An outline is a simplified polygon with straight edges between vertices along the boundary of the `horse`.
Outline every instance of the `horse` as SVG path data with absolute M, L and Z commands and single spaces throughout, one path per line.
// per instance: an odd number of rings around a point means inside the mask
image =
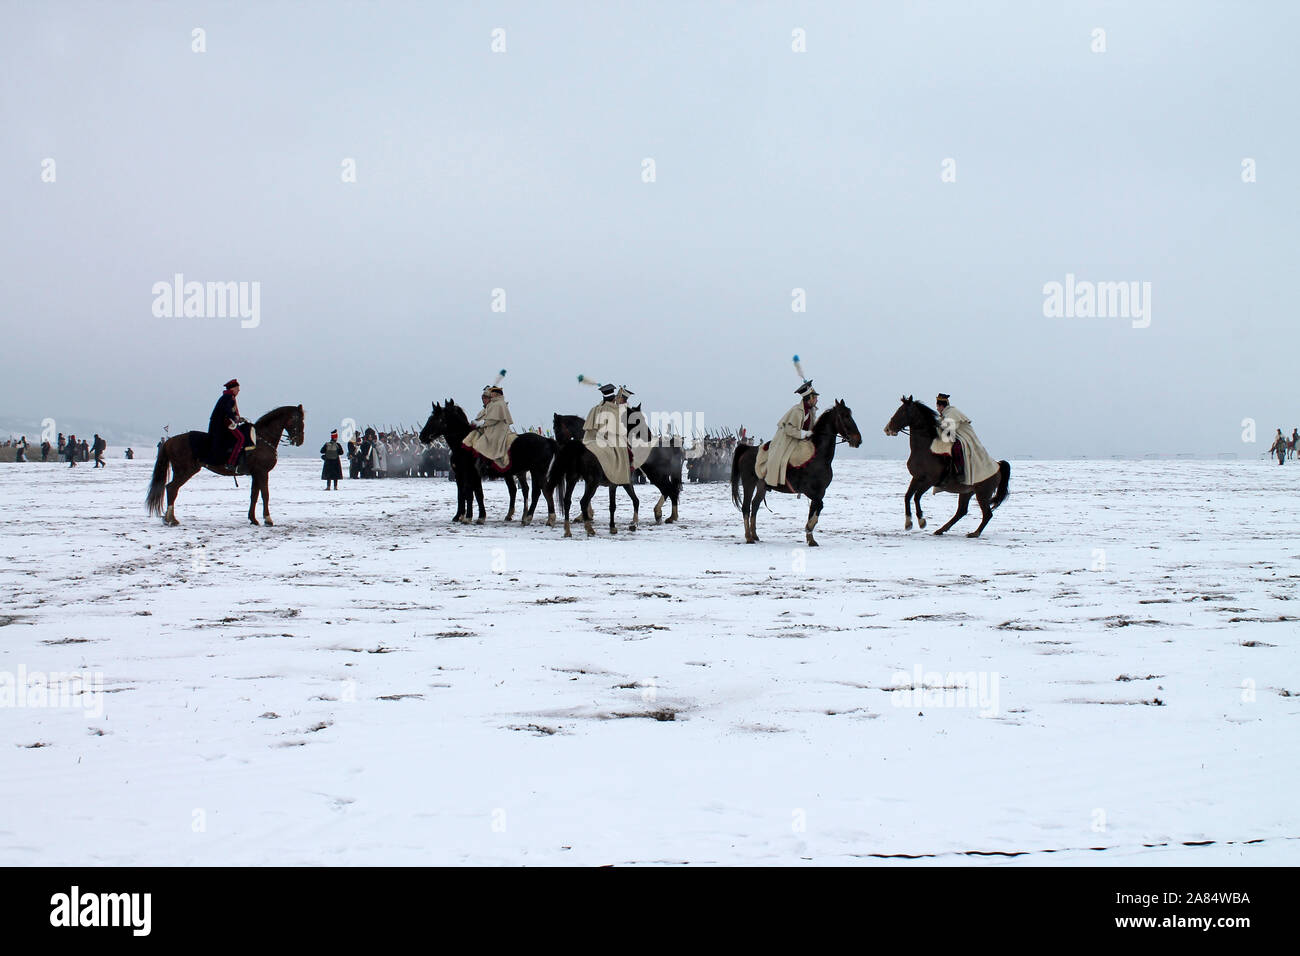
M 555 441 L 541 435 L 526 432 L 517 436 L 509 448 L 509 467 L 503 470 L 464 446 L 463 440 L 472 428 L 464 411 L 449 398 L 445 405 L 433 404 L 433 411 L 419 437 L 428 445 L 438 436 L 444 437 L 451 450 L 451 463 L 461 494 L 456 520 L 466 519 L 461 523 L 467 523 L 471 510 L 471 497 L 477 497 L 479 509 L 477 524 L 484 524 L 482 481 L 483 477 L 501 477 L 505 479 L 509 494 L 509 509 L 505 521 L 513 521 L 516 510 L 516 477 L 523 495 L 522 527 L 531 523 L 539 498 L 545 489 L 548 506 L 548 527 L 556 522 L 553 494 L 546 486 L 546 480 L 555 452 Z M 533 480 L 533 494 L 529 502 L 529 474 Z
M 469 421 L 463 410 L 449 398 L 444 405 L 437 402 L 432 402 L 432 411 L 420 434 L 421 441 L 429 445 L 438 437 L 444 438 L 450 450 L 451 468 L 457 484 L 458 492 L 457 510 L 453 522 L 470 524 L 474 502 L 477 499 L 478 517 L 473 523 L 480 525 L 485 524 L 485 515 L 481 477 L 474 463 L 475 454 L 461 443 L 470 430 Z
M 836 400 L 833 406 L 819 417 L 812 430 L 811 439 L 815 449 L 813 458 L 800 467 L 787 467 L 787 487 L 773 490 L 806 495 L 810 501 L 808 518 L 805 527 L 807 545 L 811 547 L 819 546 L 812 534 L 823 507 L 824 495 L 833 478 L 832 465 L 836 443 L 842 437 L 853 449 L 861 445 L 861 435 L 848 406 L 841 400 Z M 770 487 L 764 479 L 756 473 L 755 466 L 759 446 L 739 445 L 733 455 L 730 480 L 733 504 L 741 510 L 744 517 L 746 543 L 758 543 L 756 523 L 758 509 Z M 741 483 L 745 492 L 743 502 L 740 496 Z
M 579 479 L 584 482 L 584 492 L 580 501 L 580 509 L 587 535 L 594 536 L 594 514 L 591 508 L 591 499 L 602 484 L 610 487 L 610 534 L 617 534 L 615 519 L 616 505 L 615 488 L 607 481 L 602 464 L 582 442 L 585 420 L 578 416 L 553 414 L 553 428 L 556 439 L 556 452 L 548 483 L 548 496 L 558 488 L 562 497 L 564 509 L 564 537 L 571 537 L 570 513 L 573 489 Z M 639 514 L 639 500 L 631 483 L 622 486 L 632 501 L 634 512 L 628 531 L 637 531 Z
M 654 446 L 638 470 L 660 493 L 660 498 L 654 507 L 655 523 L 676 523 L 678 519 L 678 501 L 681 493 L 684 451 L 679 439 L 664 444 L 651 435 L 647 421 L 642 411 L 642 405 L 628 406 L 627 420 L 629 436 L 643 443 L 654 442 Z M 671 514 L 665 521 L 662 516 L 663 503 L 667 500 L 671 500 Z M 615 494 L 612 486 L 609 494 Z
M 547 527 L 553 527 L 556 522 L 554 496 L 547 484 L 547 477 L 555 456 L 556 444 L 554 440 L 539 434 L 527 431 L 517 435 L 508 448 L 509 466 L 501 470 L 495 462 L 476 454 L 477 465 L 481 478 L 504 478 L 509 492 L 509 509 L 505 521 L 513 521 L 516 508 L 516 477 L 521 490 L 523 510 L 520 520 L 521 528 L 531 523 L 540 496 L 545 493 L 548 509 Z M 529 502 L 529 475 L 533 480 L 532 498 Z
M 214 466 L 207 461 L 210 445 L 208 432 L 191 431 L 174 437 L 160 444 L 146 500 L 147 511 L 151 515 L 163 514 L 164 524 L 175 526 L 180 524 L 175 515 L 174 506 L 180 488 L 203 468 L 223 476 L 234 476 L 236 472 L 225 466 Z M 267 526 L 273 525 L 269 511 L 268 475 L 277 463 L 277 449 L 287 430 L 289 442 L 296 447 L 304 443 L 305 413 L 302 405 L 277 407 L 254 422 L 257 443 L 244 455 L 244 462 L 252 479 L 252 489 L 248 517 L 251 524 L 258 525 L 254 511 L 260 494 L 263 506 L 263 518 Z M 164 489 L 168 498 L 165 515 L 162 509 Z M 173 480 L 166 482 L 169 466 Z
M 1011 465 L 1005 460 L 998 461 L 999 471 L 975 485 L 960 484 L 948 471 L 948 457 L 931 452 L 931 442 L 939 436 L 939 416 L 934 410 L 908 396 L 900 399 L 901 405 L 884 427 L 885 435 L 894 436 L 905 429 L 909 432 L 910 449 L 906 467 L 913 477 L 905 495 L 905 531 L 912 528 L 910 502 L 914 497 L 920 529 L 927 526 L 921 510 L 921 497 L 930 487 L 959 496 L 958 508 L 950 520 L 933 534 L 942 535 L 967 513 L 970 496 L 975 495 L 982 513 L 982 521 L 974 531 L 967 534 L 968 538 L 978 538 L 997 507 L 1007 498 Z

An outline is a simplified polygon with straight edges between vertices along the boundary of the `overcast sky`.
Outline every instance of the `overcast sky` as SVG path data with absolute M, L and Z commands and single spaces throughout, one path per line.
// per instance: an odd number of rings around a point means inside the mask
M 1300 424 L 1296 290 L 1300 4 L 1278 3 L 495 3 L 48 3 L 0 5 L 0 290 L 7 351 L 0 406 L 6 419 L 75 416 L 158 429 L 202 428 L 226 378 L 239 377 L 245 415 L 300 401 L 307 408 L 309 446 L 342 421 L 421 424 L 432 400 L 452 396 L 468 408 L 500 367 L 516 424 L 549 423 L 552 412 L 583 413 L 595 400 L 576 375 L 629 384 L 646 406 L 767 434 L 794 400 L 796 351 L 826 400 L 846 399 L 873 454 L 905 454 L 903 441 L 880 434 L 901 393 L 950 392 L 995 457 L 1262 451 L 1276 427 Z M 156 317 L 154 283 L 185 280 L 260 283 L 260 325 L 243 329 L 238 318 Z M 1045 317 L 1044 284 L 1078 280 L 1150 282 L 1149 327 L 1122 317 Z M 1243 445 L 1241 421 L 1256 418 L 1261 445 Z M 792 312 L 793 289 L 806 290 L 806 312 Z M 493 289 L 505 289 L 505 312 L 493 312 Z M 1253 160 L 1256 182 L 1243 182 L 1243 160 Z

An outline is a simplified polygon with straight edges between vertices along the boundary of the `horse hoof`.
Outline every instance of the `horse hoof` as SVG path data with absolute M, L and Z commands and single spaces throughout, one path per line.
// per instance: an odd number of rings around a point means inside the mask
M 939 529 L 932 533 L 936 536 L 940 536 L 944 533 L 943 529 Z
M 813 538 L 809 537 L 807 542 L 809 547 L 816 547 L 820 545 L 816 542 Z
M 585 523 L 584 527 L 588 536 L 595 536 L 596 533 L 594 527 L 591 523 Z
M 662 517 L 656 516 L 655 520 L 655 524 L 658 525 L 663 523 Z
M 254 518 L 250 518 L 250 523 L 255 526 L 259 525 L 259 522 Z
M 546 527 L 554 527 L 556 523 L 555 517 L 549 517 L 546 523 Z
M 905 522 L 905 530 L 911 530 L 913 526 L 911 521 L 907 521 L 909 522 Z
M 480 517 L 472 523 L 478 525 L 485 525 L 485 517 Z
M 264 524 L 267 526 L 273 526 L 274 524 L 271 518 L 269 516 L 264 518 Z
M 671 517 L 665 520 L 667 521 L 664 523 L 676 523 L 677 519 L 675 517 Z
M 980 536 L 980 532 L 976 531 L 977 532 L 971 532 L 966 535 L 969 538 L 977 538 Z
M 609 534 L 616 534 L 618 533 L 616 525 L 611 524 L 609 527 Z
M 631 532 L 638 530 L 638 524 L 630 524 L 627 530 Z
M 918 521 L 919 527 L 925 530 L 927 522 L 924 518 L 919 518 Z

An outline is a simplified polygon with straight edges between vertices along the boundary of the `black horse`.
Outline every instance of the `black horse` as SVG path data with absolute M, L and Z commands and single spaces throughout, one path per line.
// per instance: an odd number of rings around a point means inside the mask
M 553 414 L 553 428 L 556 439 L 556 455 L 547 486 L 548 497 L 558 489 L 563 501 L 565 537 L 571 537 L 570 513 L 573 490 L 579 479 L 584 483 L 584 492 L 580 501 L 580 511 L 588 536 L 595 534 L 591 501 L 597 489 L 603 485 L 610 487 L 610 534 L 617 534 L 615 520 L 616 506 L 615 489 L 607 480 L 603 468 L 598 460 L 582 442 L 585 421 L 582 417 L 557 414 Z M 634 512 L 628 531 L 637 531 L 639 515 L 639 500 L 631 483 L 622 486 L 632 501 Z
M 522 490 L 523 508 L 521 527 L 530 524 L 540 496 L 545 489 L 548 508 L 547 526 L 553 526 L 556 520 L 553 495 L 545 483 L 555 454 L 555 441 L 541 435 L 526 432 L 517 436 L 509 448 L 509 469 L 501 470 L 495 464 L 480 457 L 461 443 L 472 428 L 465 412 L 449 398 L 445 406 L 434 403 L 431 415 L 419 437 L 428 445 L 435 437 L 444 436 L 451 451 L 451 462 L 460 494 L 456 521 L 464 514 L 468 520 L 471 498 L 477 498 L 479 509 L 478 525 L 484 522 L 482 483 L 484 477 L 505 479 L 509 494 L 509 508 L 505 521 L 513 521 L 516 509 L 516 477 Z M 529 502 L 529 474 L 533 479 L 532 498 Z
M 429 445 L 438 437 L 444 437 L 450 450 L 451 466 L 457 484 L 458 494 L 457 512 L 452 521 L 464 524 L 471 523 L 474 502 L 477 501 L 478 517 L 473 523 L 481 525 L 485 523 L 485 513 L 481 477 L 475 465 L 473 452 L 463 446 L 462 441 L 470 430 L 468 418 L 451 398 L 443 405 L 433 401 L 432 411 L 420 434 L 420 440 Z
M 638 471 L 659 490 L 661 497 L 653 509 L 656 523 L 675 523 L 678 519 L 678 503 L 681 491 L 684 451 L 680 439 L 671 439 L 667 445 L 651 434 L 648 422 L 642 411 L 642 405 L 628 406 L 627 422 L 630 441 L 645 443 L 654 442 L 654 446 Z M 664 521 L 661 508 L 666 500 L 671 501 L 671 515 Z M 612 487 L 610 493 L 615 493 Z
M 746 544 L 758 542 L 756 523 L 758 509 L 769 489 L 806 495 L 810 501 L 808 519 L 805 526 L 807 545 L 819 546 L 812 534 L 822 510 L 824 494 L 832 480 L 832 464 L 837 439 L 842 436 L 853 449 L 861 444 L 861 436 L 848 406 L 838 399 L 833 406 L 819 417 L 812 430 L 811 439 L 815 449 L 813 457 L 801 467 L 787 467 L 787 488 L 773 488 L 757 474 L 755 468 L 758 446 L 739 445 L 734 453 L 731 474 L 732 501 L 744 515 Z M 741 483 L 745 489 L 743 503 L 740 496 Z
M 885 434 L 893 436 L 906 429 L 909 433 L 910 451 L 906 467 L 913 477 L 905 494 L 905 531 L 912 528 L 910 502 L 915 499 L 918 523 L 923 530 L 926 526 L 921 507 L 921 496 L 932 487 L 940 491 L 959 495 L 958 509 L 950 520 L 933 534 L 941 535 L 967 514 L 970 496 L 975 495 L 982 513 L 982 523 L 966 537 L 977 538 L 991 518 L 993 512 L 1007 497 L 1011 465 L 1003 459 L 998 462 L 999 470 L 979 483 L 972 485 L 958 483 L 948 468 L 949 458 L 931 451 L 931 443 L 939 436 L 939 418 L 937 412 L 908 396 L 900 399 L 901 404 L 884 428 Z

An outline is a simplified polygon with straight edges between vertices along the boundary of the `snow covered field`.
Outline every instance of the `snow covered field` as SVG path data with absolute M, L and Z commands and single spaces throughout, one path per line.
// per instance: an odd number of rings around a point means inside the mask
M 1300 616 L 1300 468 L 1257 461 L 1014 462 L 1010 497 L 977 541 L 971 516 L 943 538 L 903 529 L 901 462 L 839 461 L 813 550 L 802 545 L 806 501 L 773 495 L 758 521 L 762 544 L 748 546 L 725 485 L 686 486 L 679 523 L 625 532 L 629 506 L 620 499 L 620 534 L 562 540 L 559 527 L 503 525 L 505 486 L 489 484 L 487 526 L 451 526 L 455 486 L 442 480 L 349 481 L 325 494 L 316 460 L 283 461 L 271 476 L 272 529 L 247 524 L 248 486 L 203 473 L 181 491 L 176 530 L 143 513 L 151 461 L 110 460 L 107 471 L 35 464 L 0 466 L 0 722 L 0 864 L 1125 864 L 1299 864 Z M 41 706 L 42 674 L 86 672 L 90 693 Z M 952 513 L 955 497 L 925 497 L 931 531 Z M 643 521 L 658 496 L 643 485 Z

